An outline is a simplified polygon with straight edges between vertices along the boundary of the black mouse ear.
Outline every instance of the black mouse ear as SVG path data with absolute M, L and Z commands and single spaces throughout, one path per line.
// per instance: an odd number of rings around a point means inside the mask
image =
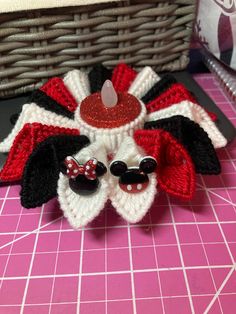
M 53 136 L 48 138 L 37 146 L 30 156 L 25 166 L 25 167 L 22 179 L 21 202 L 25 208 L 32 208 L 40 206 L 56 196 L 57 192 L 57 183 L 62 162 L 68 155 L 72 155 L 76 153 L 85 146 L 89 144 L 89 139 L 85 136 L 57 135 L 59 136 Z
M 112 175 L 116 176 L 120 176 L 127 171 L 127 166 L 125 162 L 116 160 L 112 162 L 110 166 L 110 171 Z
M 157 162 L 155 158 L 150 156 L 145 156 L 147 157 L 142 158 L 142 160 L 141 160 L 139 165 L 139 169 L 146 174 L 149 174 L 155 171 L 157 166 Z
M 102 162 L 98 161 L 96 169 L 96 173 L 98 177 L 102 176 L 107 172 L 107 168 L 106 167 Z

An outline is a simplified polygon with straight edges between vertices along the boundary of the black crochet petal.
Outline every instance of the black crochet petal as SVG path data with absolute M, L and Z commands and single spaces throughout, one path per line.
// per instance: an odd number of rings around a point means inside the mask
M 157 97 L 166 90 L 173 84 L 177 82 L 177 81 L 174 76 L 170 74 L 167 74 L 163 76 L 160 81 L 159 81 L 143 96 L 142 100 L 145 104 L 153 100 L 153 99 Z
M 89 144 L 89 139 L 85 136 L 58 135 L 49 137 L 37 146 L 30 156 L 25 166 L 22 180 L 21 203 L 25 208 L 32 208 L 40 206 L 56 196 L 57 192 L 57 182 L 59 178 L 60 165 L 68 155 L 72 155 L 76 153 L 85 146 Z
M 90 92 L 93 93 L 94 93 L 101 90 L 102 87 L 104 82 L 108 79 L 110 80 L 112 75 L 112 70 L 110 70 L 105 67 L 101 64 L 96 64 L 89 73 L 88 75 L 90 84 Z
M 73 119 L 74 115 L 74 113 L 68 110 L 64 107 L 62 106 L 53 99 L 40 90 L 35 90 L 31 95 L 29 99 L 29 102 L 31 102 L 35 103 L 39 106 L 47 110 L 66 117 L 72 119 Z
M 217 156 L 216 152 L 208 135 L 198 124 L 187 118 L 182 116 L 174 116 L 172 117 L 158 120 L 145 123 L 144 129 L 163 129 L 169 132 L 177 139 L 183 144 L 189 153 L 195 165 L 196 172 L 203 174 L 219 174 L 221 171 L 221 166 Z

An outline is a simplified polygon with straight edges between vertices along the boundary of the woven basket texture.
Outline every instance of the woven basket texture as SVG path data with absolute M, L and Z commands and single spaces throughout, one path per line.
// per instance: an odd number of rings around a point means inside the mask
M 0 97 L 7 97 L 34 90 L 40 86 L 49 78 L 53 76 L 59 76 L 74 68 L 88 68 L 97 63 L 102 63 L 109 68 L 122 61 L 132 65 L 137 69 L 147 65 L 151 66 L 159 72 L 164 71 L 172 71 L 184 69 L 188 63 L 188 53 L 196 5 L 194 0 L 149 0 L 145 2 L 140 0 L 131 0 L 122 2 L 86 6 L 12 13 L 0 15 Z

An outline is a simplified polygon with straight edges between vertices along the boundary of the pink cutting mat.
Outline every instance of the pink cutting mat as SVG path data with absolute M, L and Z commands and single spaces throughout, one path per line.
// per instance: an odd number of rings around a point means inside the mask
M 157 199 L 150 212 L 139 225 L 127 225 L 114 211 L 109 204 L 97 220 L 83 230 L 73 231 L 63 217 L 55 199 L 41 208 L 30 210 L 21 208 L 19 197 L 19 186 L 0 187 L 0 314 L 24 313 L 37 314 L 51 313 L 110 314 L 157 314 L 220 313 L 229 314 L 236 313 L 236 149 L 236 145 L 232 144 L 219 152 L 223 170 L 221 177 L 199 176 L 196 195 L 192 203 L 184 203 L 168 198 L 163 192 Z M 210 74 L 196 76 L 197 81 L 201 84 L 224 112 L 236 124 L 236 107 L 228 100 Z

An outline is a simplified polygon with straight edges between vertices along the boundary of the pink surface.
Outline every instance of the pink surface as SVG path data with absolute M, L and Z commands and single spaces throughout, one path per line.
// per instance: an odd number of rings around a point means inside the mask
M 63 217 L 55 199 L 41 208 L 30 210 L 21 208 L 19 200 L 19 186 L 0 187 L 0 314 L 30 313 L 109 314 L 183 314 L 194 313 L 231 314 L 236 312 L 236 271 L 236 147 L 234 143 L 219 151 L 223 172 L 219 177 L 199 176 L 196 195 L 191 203 L 185 203 L 169 198 L 162 192 L 150 212 L 140 224 L 130 226 L 119 217 L 109 205 L 98 219 L 83 230 L 73 231 Z M 210 74 L 196 76 L 197 80 L 205 89 L 236 126 L 236 110 L 234 105 L 228 100 Z

